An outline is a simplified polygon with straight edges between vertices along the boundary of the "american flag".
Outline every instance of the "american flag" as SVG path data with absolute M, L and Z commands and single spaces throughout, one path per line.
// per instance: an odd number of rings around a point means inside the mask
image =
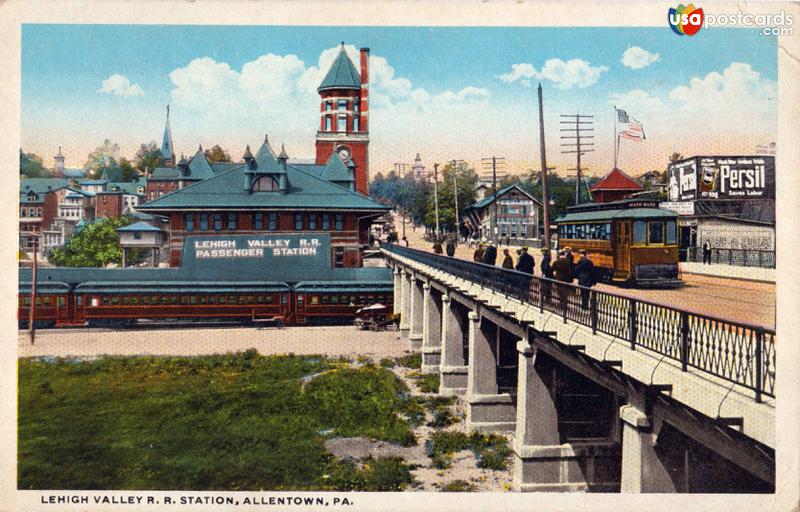
M 617 109 L 616 109 L 618 117 L 618 122 L 622 124 L 626 124 L 629 123 L 629 119 L 627 114 L 625 110 Z
M 646 138 L 641 123 L 634 119 L 635 118 L 630 117 L 627 123 L 629 127 L 624 131 L 620 132 L 619 137 L 627 139 L 637 141 L 641 141 Z

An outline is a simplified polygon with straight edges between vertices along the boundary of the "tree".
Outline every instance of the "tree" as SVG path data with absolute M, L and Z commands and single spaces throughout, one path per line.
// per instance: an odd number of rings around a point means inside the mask
M 42 158 L 33 153 L 25 153 L 21 148 L 20 150 L 20 175 L 30 178 L 50 177 L 50 174 L 44 166 Z
M 137 181 L 139 175 L 137 171 L 133 166 L 131 162 L 127 158 L 121 157 L 119 163 L 119 180 L 117 181 L 132 182 Z
M 138 172 L 142 174 L 146 174 L 148 170 L 151 171 L 158 167 L 163 167 L 165 161 L 160 149 L 155 141 L 141 144 L 134 158 L 134 165 Z
M 673 163 L 684 159 L 684 157 L 678 152 L 674 152 L 669 158 L 670 162 Z
M 110 141 L 109 139 L 105 139 L 104 142 L 88 155 L 84 168 L 89 178 L 96 179 L 100 178 L 104 173 L 108 174 L 110 178 L 119 176 L 119 165 L 118 161 L 119 155 L 119 145 Z
M 127 215 L 119 218 L 106 219 L 100 219 L 75 232 L 66 242 L 64 246 L 55 248 L 51 251 L 48 260 L 56 266 L 81 267 L 103 267 L 111 263 L 122 264 L 122 252 L 119 242 L 119 237 L 116 229 L 130 224 L 135 220 Z M 143 250 L 131 250 L 128 254 L 127 263 L 134 264 L 141 262 L 144 258 L 145 254 Z
M 204 151 L 204 155 L 210 163 L 228 163 L 232 162 L 230 155 L 218 145 L 214 145 L 211 149 L 207 149 Z
M 455 205 L 453 189 L 453 173 L 455 173 L 458 190 L 458 207 L 460 211 L 475 202 L 475 189 L 480 176 L 462 161 L 454 169 L 451 162 L 445 165 L 440 175 L 440 182 L 438 188 L 439 218 L 440 224 L 448 226 L 451 230 L 455 230 Z M 435 226 L 435 202 L 431 194 L 429 201 L 426 224 Z M 463 217 L 459 216 L 459 221 L 463 222 Z

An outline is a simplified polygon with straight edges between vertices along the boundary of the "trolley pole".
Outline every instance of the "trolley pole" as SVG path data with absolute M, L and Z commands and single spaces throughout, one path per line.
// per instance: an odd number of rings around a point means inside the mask
M 454 199 L 455 226 L 456 238 L 456 243 L 458 243 L 460 239 L 460 228 L 459 213 L 458 200 L 457 173 L 457 166 L 459 166 L 464 162 L 461 160 L 451 160 L 451 172 L 453 177 Z
M 506 158 L 493 156 L 492 157 L 483 158 L 482 161 L 485 169 L 491 164 L 493 189 L 493 197 L 492 212 L 490 215 L 490 222 L 491 240 L 496 241 L 498 219 L 497 210 L 497 165 L 504 166 Z
M 438 194 L 438 169 L 439 163 L 434 163 L 434 189 L 435 211 L 435 236 L 438 240 L 439 232 L 439 217 Z
M 538 88 L 539 112 L 540 138 L 540 149 L 542 174 L 543 214 L 544 231 L 543 240 L 543 246 L 549 250 L 551 249 L 550 238 L 549 211 L 549 197 L 547 189 L 547 169 L 545 143 L 542 97 L 542 88 L 540 82 Z
M 33 253 L 31 288 L 31 302 L 29 312 L 29 336 L 31 345 L 35 344 L 35 315 L 36 299 L 37 267 L 37 250 L 38 252 L 37 234 L 34 226 L 32 233 Z

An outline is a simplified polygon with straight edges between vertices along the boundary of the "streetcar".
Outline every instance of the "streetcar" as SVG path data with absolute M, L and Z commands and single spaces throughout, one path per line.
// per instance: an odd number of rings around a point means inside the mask
M 571 246 L 576 258 L 579 250 L 585 250 L 595 266 L 596 280 L 623 285 L 654 286 L 680 286 L 678 261 L 677 214 L 670 210 L 659 208 L 657 201 L 623 200 L 608 203 L 579 205 L 567 208 L 567 212 L 555 221 L 558 228 L 558 250 Z

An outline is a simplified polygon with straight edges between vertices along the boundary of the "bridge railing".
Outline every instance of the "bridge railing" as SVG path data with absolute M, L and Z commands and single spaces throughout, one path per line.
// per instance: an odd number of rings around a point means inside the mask
M 490 265 L 430 253 L 396 245 L 384 244 L 381 248 L 390 255 L 405 257 L 529 304 L 563 318 L 564 323 L 569 320 L 591 327 L 594 332 L 601 332 L 628 342 L 632 349 L 644 348 L 679 362 L 683 371 L 692 367 L 754 391 L 756 401 L 760 403 L 763 395 L 775 398 L 775 331 L 762 326 L 746 324 L 691 312 L 650 302 L 552 280 Z

